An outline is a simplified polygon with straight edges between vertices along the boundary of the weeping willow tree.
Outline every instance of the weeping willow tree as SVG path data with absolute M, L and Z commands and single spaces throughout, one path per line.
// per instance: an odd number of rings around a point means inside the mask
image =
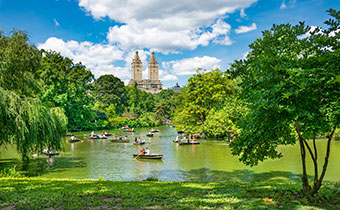
M 8 144 L 16 145 L 18 151 L 22 156 L 23 160 L 28 160 L 28 154 L 40 151 L 44 148 L 48 148 L 61 149 L 61 145 L 60 138 L 66 131 L 67 118 L 64 114 L 64 110 L 60 108 L 48 108 L 42 105 L 38 99 L 30 98 L 21 98 L 16 94 L 11 91 L 7 91 L 0 87 L 0 146 Z
M 41 54 L 35 46 L 29 43 L 27 35 L 22 31 L 12 31 L 8 37 L 0 29 L 0 146 L 7 145 L 16 145 L 18 151 L 22 156 L 23 160 L 28 160 L 28 154 L 40 151 L 44 148 L 48 148 L 61 149 L 60 137 L 66 132 L 67 119 L 62 108 L 50 108 L 43 106 L 37 96 L 43 87 L 43 83 L 39 77 L 38 69 L 40 66 Z

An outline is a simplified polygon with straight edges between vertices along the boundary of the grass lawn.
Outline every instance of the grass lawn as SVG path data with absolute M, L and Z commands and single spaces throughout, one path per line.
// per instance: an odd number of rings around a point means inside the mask
M 97 181 L 66 179 L 22 178 L 0 178 L 0 208 L 3 209 L 291 209 L 340 209 L 340 183 L 326 183 L 316 197 L 304 197 L 299 193 L 301 183 L 275 182 L 261 182 L 247 183 L 231 182 L 215 183 L 170 182 L 146 181 L 118 182 L 120 181 Z

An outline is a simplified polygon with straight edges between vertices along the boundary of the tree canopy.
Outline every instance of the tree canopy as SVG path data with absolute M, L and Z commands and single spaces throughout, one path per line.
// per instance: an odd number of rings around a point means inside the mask
M 320 27 L 314 31 L 303 23 L 293 26 L 289 24 L 281 25 L 275 25 L 269 30 L 263 32 L 262 37 L 250 45 L 251 50 L 246 59 L 233 63 L 232 68 L 241 79 L 241 96 L 248 106 L 249 111 L 244 120 L 240 122 L 241 133 L 235 142 L 231 146 L 235 155 L 241 155 L 240 160 L 251 167 L 268 158 L 278 158 L 283 155 L 277 150 L 279 145 L 295 144 L 298 140 L 301 150 L 303 174 L 302 179 L 305 193 L 315 194 L 320 187 L 326 171 L 330 149 L 330 142 L 336 128 L 340 123 L 340 94 L 339 41 L 339 12 L 330 9 L 329 14 L 334 18 L 325 23 L 330 27 L 323 31 Z M 316 135 L 324 135 L 328 137 L 326 155 L 321 174 L 319 175 L 317 161 L 318 155 L 315 140 Z M 314 164 L 314 184 L 312 189 L 308 183 L 305 160 L 307 151 L 309 152 Z M 309 138 L 313 140 L 313 148 L 308 142 Z
M 38 152 L 45 148 L 61 149 L 61 144 L 60 137 L 65 134 L 66 130 L 67 119 L 63 109 L 54 107 L 50 108 L 43 105 L 37 97 L 41 90 L 41 86 L 42 82 L 39 78 L 38 68 L 40 67 L 41 55 L 37 49 L 29 43 L 27 36 L 23 31 L 14 31 L 11 36 L 7 36 L 2 33 L 0 35 L 0 128 L 0 145 L 4 145 L 9 144 L 16 145 L 18 151 L 24 160 L 28 160 L 28 155 L 33 152 Z
M 44 82 L 43 91 L 40 97 L 43 103 L 49 107 L 59 107 L 63 108 L 68 119 L 68 129 L 71 130 L 79 128 L 87 128 L 88 121 L 93 119 L 94 117 L 92 110 L 93 103 L 93 99 L 89 94 L 89 93 L 94 76 L 82 63 L 74 64 L 72 60 L 66 57 L 61 56 L 60 53 L 43 51 L 43 55 L 39 72 L 41 78 Z
M 176 129 L 189 132 L 200 133 L 204 133 L 205 126 L 208 114 L 221 109 L 222 109 L 224 105 L 226 100 L 233 94 L 233 81 L 229 79 L 227 74 L 218 70 L 206 71 L 202 71 L 198 70 L 196 74 L 189 79 L 188 84 L 183 90 L 184 91 L 179 97 L 180 104 L 177 108 L 174 119 L 174 124 L 176 124 Z
M 119 115 L 123 113 L 126 106 L 127 100 L 127 92 L 125 88 L 124 83 L 118 78 L 112 75 L 102 75 L 95 81 L 93 90 L 93 94 L 96 100 L 97 101 L 103 104 L 103 107 L 106 108 L 112 105 L 115 107 L 115 113 Z

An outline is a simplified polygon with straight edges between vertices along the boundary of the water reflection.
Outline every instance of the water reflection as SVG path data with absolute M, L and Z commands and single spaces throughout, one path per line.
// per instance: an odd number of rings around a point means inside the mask
M 59 155 L 55 157 L 52 163 L 47 162 L 47 157 L 38 157 L 32 160 L 26 168 L 24 168 L 19 155 L 15 152 L 15 148 L 8 147 L 7 151 L 2 150 L 0 154 L 0 169 L 6 167 L 17 165 L 19 169 L 25 169 L 28 175 L 33 176 L 39 175 L 45 177 L 68 178 L 78 178 L 97 179 L 101 177 L 108 180 L 141 180 L 152 177 L 167 181 L 264 181 L 274 179 L 295 181 L 299 179 L 299 175 L 301 171 L 300 157 L 298 145 L 280 147 L 280 151 L 285 155 L 282 159 L 272 160 L 268 160 L 252 168 L 246 166 L 239 162 L 237 157 L 232 156 L 229 147 L 224 141 L 210 140 L 200 140 L 200 145 L 179 145 L 172 142 L 176 137 L 177 133 L 172 127 L 163 126 L 159 128 L 160 132 L 155 133 L 153 137 L 146 137 L 145 135 L 149 129 L 136 129 L 136 132 L 128 134 L 130 143 L 113 143 L 108 139 L 86 139 L 88 132 L 82 132 L 77 134 L 82 142 L 75 143 L 68 143 L 66 137 L 64 140 L 64 149 Z M 332 142 L 332 151 L 330 159 L 329 166 L 326 176 L 326 180 L 339 181 L 340 165 L 339 167 L 340 156 L 336 155 L 340 153 L 340 141 Z M 152 153 L 159 153 L 164 155 L 162 161 L 152 160 L 137 160 L 133 158 L 132 154 L 137 153 L 140 149 L 150 147 Z M 147 142 L 143 145 L 132 145 L 134 137 L 141 137 Z M 326 152 L 324 142 L 318 140 L 319 152 L 321 158 Z M 110 130 L 113 136 L 127 135 L 119 130 Z M 320 167 L 324 159 L 320 158 Z M 308 174 L 313 174 L 312 169 Z M 311 163 L 308 164 L 310 170 Z

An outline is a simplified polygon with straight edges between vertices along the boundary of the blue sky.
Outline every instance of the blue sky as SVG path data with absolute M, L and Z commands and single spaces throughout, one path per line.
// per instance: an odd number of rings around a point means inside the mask
M 340 0 L 215 0 L 173 0 L 169 1 L 159 0 L 147 0 L 143 1 L 131 0 L 122 1 L 118 0 L 34 0 L 30 1 L 20 0 L 0 0 L 0 29 L 7 34 L 13 29 L 21 29 L 27 32 L 31 41 L 39 48 L 49 49 L 57 51 L 77 62 L 82 62 L 98 77 L 104 74 L 112 74 L 127 82 L 131 77 L 130 65 L 135 51 L 138 50 L 143 63 L 145 73 L 143 78 L 147 79 L 147 62 L 153 50 L 160 65 L 160 78 L 166 88 L 174 86 L 177 82 L 181 85 L 185 85 L 188 79 L 199 67 L 207 69 L 218 68 L 225 71 L 234 59 L 242 59 L 249 50 L 248 45 L 261 36 L 261 31 L 268 29 L 274 24 L 288 23 L 297 24 L 300 20 L 311 26 L 323 26 L 323 22 L 328 18 L 326 10 L 330 8 L 339 9 Z

